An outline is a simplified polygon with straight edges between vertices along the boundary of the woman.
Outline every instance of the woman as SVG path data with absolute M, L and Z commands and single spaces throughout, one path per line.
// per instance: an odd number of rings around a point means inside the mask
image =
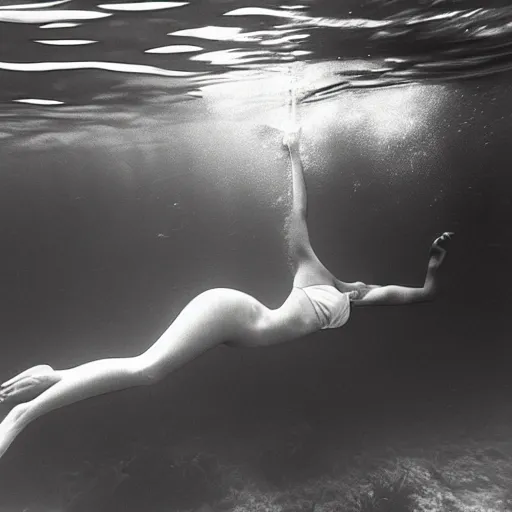
M 336 279 L 319 260 L 310 244 L 306 222 L 307 212 L 306 190 L 299 150 L 299 132 L 287 134 L 283 142 L 290 151 L 293 182 L 293 204 L 288 226 L 289 247 L 294 273 L 293 289 L 281 307 L 272 311 L 250 295 L 231 289 L 211 289 L 193 299 L 157 341 L 143 353 L 134 357 L 99 360 L 70 369 L 57 371 L 46 365 L 36 366 L 0 385 L 0 402 L 18 402 L 0 425 L 0 457 L 15 438 L 29 423 L 47 412 L 90 397 L 134 386 L 154 383 L 208 350 L 222 344 L 240 347 L 253 347 L 268 346 L 301 337 L 322 329 L 340 327 L 349 319 L 351 306 L 408 304 L 433 299 L 437 286 L 437 271 L 446 254 L 444 243 L 448 241 L 453 233 L 445 233 L 433 242 L 424 286 L 417 288 L 369 285 L 360 282 L 348 283 Z

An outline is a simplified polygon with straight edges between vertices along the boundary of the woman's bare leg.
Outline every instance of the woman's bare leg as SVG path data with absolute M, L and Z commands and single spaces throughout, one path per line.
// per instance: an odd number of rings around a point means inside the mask
M 320 261 L 311 246 L 307 223 L 307 194 L 302 161 L 300 156 L 299 141 L 299 132 L 285 134 L 283 142 L 288 148 L 290 153 L 292 177 L 292 208 L 287 222 L 289 250 L 289 255 L 292 263 L 294 275 L 294 286 L 299 287 L 320 284 L 334 284 L 333 276 Z
M 167 330 L 146 352 L 134 357 L 98 360 L 71 369 L 54 372 L 56 382 L 32 400 L 15 406 L 0 424 L 0 457 L 4 453 L 20 432 L 30 423 L 39 417 L 55 409 L 95 396 L 135 386 L 151 384 L 194 359 L 206 351 L 229 339 L 233 339 L 241 335 L 249 335 L 249 331 L 244 332 L 244 320 L 251 321 L 250 311 L 254 311 L 253 304 L 246 295 L 233 290 L 215 289 L 203 293 L 190 302 Z

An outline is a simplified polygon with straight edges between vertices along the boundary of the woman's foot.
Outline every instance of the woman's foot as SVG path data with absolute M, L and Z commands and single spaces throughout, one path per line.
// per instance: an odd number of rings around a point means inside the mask
M 48 365 L 38 365 L 27 370 L 7 381 L 0 386 L 0 403 L 23 402 L 31 400 L 56 383 L 60 380 L 59 374 Z

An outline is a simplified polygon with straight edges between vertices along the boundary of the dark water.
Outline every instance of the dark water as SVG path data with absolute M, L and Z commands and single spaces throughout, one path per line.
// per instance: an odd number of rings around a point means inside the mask
M 44 8 L 0 8 L 1 69 L 0 230 L 2 241 L 1 373 L 5 378 L 42 361 L 60 369 L 103 357 L 134 355 L 153 343 L 192 296 L 216 286 L 239 288 L 275 308 L 286 298 L 291 284 L 282 229 L 290 204 L 287 158 L 280 141 L 288 90 L 293 85 L 302 101 L 303 147 L 310 204 L 310 232 L 318 255 L 339 279 L 415 285 L 423 281 L 429 244 L 443 230 L 457 232 L 442 274 L 443 292 L 438 301 L 418 307 L 356 309 L 348 326 L 281 346 L 258 350 L 216 349 L 154 387 L 129 390 L 75 404 L 38 420 L 21 435 L 0 463 L 0 510 L 186 510 L 220 497 L 196 475 L 212 461 L 241 466 L 255 478 L 276 486 L 326 472 L 338 450 L 346 460 L 375 447 L 385 449 L 403 441 L 433 443 L 471 435 L 510 423 L 510 262 L 512 257 L 510 151 L 512 113 L 509 59 L 511 11 L 507 3 L 447 2 L 324 2 L 284 3 L 209 0 L 161 10 L 125 12 L 78 0 Z M 202 47 L 185 53 L 146 53 L 169 44 Z M 54 46 L 36 42 L 49 39 L 98 41 L 82 46 Z M 291 442 L 302 445 L 301 459 L 281 457 Z M 166 34 L 210 26 L 231 30 L 180 35 Z M 201 456 L 188 478 L 174 467 Z M 51 21 L 79 24 L 69 28 L 40 28 Z M 34 105 L 17 100 L 51 100 L 60 104 Z

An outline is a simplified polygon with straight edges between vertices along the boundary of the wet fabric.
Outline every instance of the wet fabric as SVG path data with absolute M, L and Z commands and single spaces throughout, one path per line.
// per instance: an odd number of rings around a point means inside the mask
M 329 285 L 315 285 L 301 288 L 310 301 L 314 309 L 320 323 L 321 329 L 336 328 L 340 327 L 348 321 L 350 314 L 350 303 L 349 294 L 341 292 L 334 287 Z

